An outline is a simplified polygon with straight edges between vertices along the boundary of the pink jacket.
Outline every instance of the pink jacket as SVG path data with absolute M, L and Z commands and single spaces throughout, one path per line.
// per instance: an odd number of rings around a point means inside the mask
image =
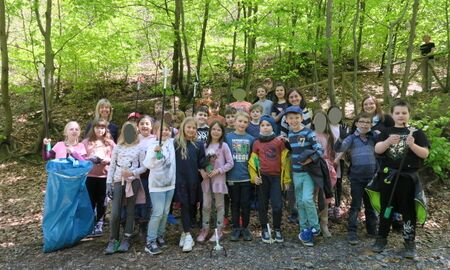
M 226 173 L 233 168 L 234 164 L 231 152 L 227 144 L 223 142 L 220 148 L 218 143 L 216 144 L 211 144 L 205 149 L 205 153 L 208 157 L 208 153 L 212 154 L 215 153 L 216 157 L 212 162 L 213 168 L 219 170 L 220 174 L 219 174 L 212 178 L 204 178 L 201 184 L 203 192 L 211 193 L 211 188 L 213 193 L 220 193 L 227 194 L 228 190 L 226 184 Z
M 82 142 L 85 146 L 87 154 L 86 153 L 86 158 L 89 159 L 96 157 L 98 157 L 102 162 L 94 165 L 92 169 L 88 174 L 88 176 L 102 178 L 106 178 L 110 163 L 113 149 L 116 146 L 113 140 L 106 139 L 105 144 L 101 143 L 101 145 L 97 145 L 95 141 L 89 141 L 88 139 L 84 139 Z

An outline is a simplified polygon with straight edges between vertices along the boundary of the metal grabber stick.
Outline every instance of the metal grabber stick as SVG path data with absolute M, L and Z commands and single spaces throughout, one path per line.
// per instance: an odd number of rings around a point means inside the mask
M 49 136 L 49 131 L 48 114 L 48 110 L 47 99 L 45 81 L 45 66 L 42 66 L 39 70 L 40 79 L 41 83 L 42 93 L 43 98 L 43 102 L 44 112 L 43 110 L 44 116 L 44 134 L 45 138 L 48 138 Z M 48 153 L 51 149 L 51 143 L 48 143 L 46 146 L 46 150 Z
M 166 97 L 166 89 L 167 85 L 168 71 L 169 71 L 165 66 L 163 69 L 163 77 L 164 75 L 163 84 L 163 96 L 162 105 L 161 120 L 159 136 L 159 146 L 163 145 L 162 144 L 162 139 L 163 125 L 165 109 Z M 161 151 L 158 151 L 156 154 L 156 158 L 159 160 L 163 157 Z

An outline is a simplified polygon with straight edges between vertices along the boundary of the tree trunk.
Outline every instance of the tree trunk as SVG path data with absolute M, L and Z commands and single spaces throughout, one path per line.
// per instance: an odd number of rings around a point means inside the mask
M 235 26 L 233 34 L 233 41 L 231 58 L 230 62 L 229 79 L 228 91 L 227 96 L 227 100 L 229 104 L 231 101 L 231 87 L 232 81 L 233 69 L 235 62 L 236 55 L 237 37 L 237 24 L 235 24 Z M 236 21 L 239 21 L 240 19 L 241 5 L 239 1 L 237 4 L 237 14 Z
M 353 29 L 352 33 L 353 41 L 353 53 L 354 67 L 353 71 L 352 90 L 352 99 L 354 107 L 354 115 L 358 114 L 357 84 L 357 75 L 359 62 L 358 51 L 358 47 L 357 32 L 356 34 L 357 29 L 357 25 L 359 20 L 360 12 L 360 4 L 361 4 L 360 0 L 357 0 L 356 6 L 356 10 L 353 22 Z
M 447 93 L 450 89 L 450 28 L 449 9 L 450 9 L 449 4 L 449 0 L 446 0 L 445 5 L 446 18 L 446 22 L 447 42 L 447 48 L 448 52 L 447 61 L 446 82 L 446 89 L 443 91 Z
M 52 0 L 46 0 L 45 25 L 45 29 L 42 23 L 39 10 L 39 0 L 34 0 L 34 11 L 36 16 L 36 20 L 41 33 L 44 38 L 45 58 L 45 77 L 44 75 L 47 104 L 48 118 L 47 120 L 50 125 L 51 121 L 51 114 L 53 105 L 54 97 L 54 54 L 52 46 L 52 31 Z M 45 131 L 44 124 L 46 120 L 44 113 L 42 117 L 43 120 L 43 124 L 40 130 L 39 135 L 35 143 L 33 151 L 37 153 L 40 149 L 41 143 L 44 136 Z
M 177 85 L 179 88 L 182 81 L 181 72 L 183 64 L 182 58 L 181 43 L 180 30 L 181 8 L 181 0 L 175 0 L 175 17 L 173 25 L 174 33 L 173 53 L 172 62 L 172 70 L 171 85 Z
M 0 0 L 0 38 L 1 60 L 2 65 L 1 72 L 1 94 L 2 100 L 1 100 L 4 112 L 4 130 L 2 136 L 0 139 L 0 144 L 5 142 L 9 144 L 11 140 L 12 126 L 12 112 L 10 103 L 9 86 L 9 59 L 7 43 L 8 36 L 6 24 L 6 17 L 5 2 L 4 0 Z
M 182 84 L 180 83 L 179 89 L 181 94 L 184 95 L 189 95 L 188 90 L 190 89 L 191 81 L 191 66 L 189 52 L 188 43 L 186 35 L 185 26 L 185 17 L 183 1 L 182 0 L 180 1 L 181 17 L 181 26 L 184 49 L 184 51 L 186 62 L 187 74 L 186 87 Z M 181 71 L 180 69 L 181 77 L 183 77 L 183 65 L 181 65 Z M 194 95 L 190 95 L 191 97 Z
M 358 40 L 357 47 L 356 45 L 357 50 L 356 57 L 357 55 L 357 59 L 358 65 L 360 62 L 360 53 L 362 44 L 362 40 L 364 24 L 364 20 L 365 16 L 359 16 L 359 25 Z M 360 5 L 358 11 L 361 11 L 364 15 L 365 11 L 365 0 L 361 0 L 360 3 Z
M 414 0 L 413 7 L 412 16 L 410 22 L 410 28 L 408 45 L 406 58 L 405 69 L 404 73 L 403 74 L 403 79 L 400 91 L 401 95 L 401 98 L 406 98 L 406 94 L 409 83 L 409 77 L 412 61 L 412 56 L 414 48 L 414 44 L 416 28 L 416 24 L 419 5 L 419 0 Z
M 334 79 L 334 65 L 333 61 L 332 42 L 331 40 L 332 36 L 332 16 L 333 4 L 333 0 L 327 0 L 326 17 L 326 31 L 327 45 L 328 67 L 328 93 L 331 105 L 333 106 L 338 104 L 336 98 L 335 94 L 334 83 L 333 77 Z
M 243 86 L 245 91 L 248 93 L 250 92 L 250 83 L 253 70 L 253 65 L 255 56 L 256 40 L 256 33 L 255 33 L 257 25 L 257 19 L 256 14 L 258 10 L 258 7 L 255 3 L 254 5 L 250 3 L 250 5 L 248 8 L 247 19 L 251 18 L 250 19 L 250 30 L 247 30 L 247 54 L 245 67 L 244 78 L 244 82 Z
M 202 62 L 203 52 L 205 45 L 206 33 L 207 29 L 207 25 L 209 17 L 209 8 L 211 0 L 206 0 L 205 3 L 204 14 L 202 28 L 201 38 L 197 59 L 197 66 L 196 70 L 199 77 L 201 77 L 201 68 Z

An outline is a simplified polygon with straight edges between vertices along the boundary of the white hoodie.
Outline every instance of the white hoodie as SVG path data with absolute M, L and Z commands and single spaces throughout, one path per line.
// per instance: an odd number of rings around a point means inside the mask
M 174 141 L 171 137 L 165 141 L 161 147 L 162 158 L 158 160 L 156 157 L 156 153 L 154 150 L 155 147 L 159 145 L 159 141 L 154 137 L 149 144 L 143 164 L 150 170 L 149 176 L 148 180 L 149 192 L 164 192 L 170 190 L 175 189 L 176 170 L 175 157 Z

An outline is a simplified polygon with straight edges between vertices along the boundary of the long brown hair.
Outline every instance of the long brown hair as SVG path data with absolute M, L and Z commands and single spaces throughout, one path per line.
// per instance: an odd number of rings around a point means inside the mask
M 368 99 L 370 98 L 371 99 L 374 101 L 376 108 L 375 112 L 378 117 L 379 117 L 381 122 L 384 122 L 385 118 L 385 115 L 377 99 L 373 96 L 371 96 L 369 95 L 364 98 L 361 103 L 361 108 L 363 112 L 364 110 L 364 102 Z
M 105 127 L 106 131 L 104 135 L 103 135 L 101 139 L 104 141 L 106 140 L 104 139 L 110 139 L 110 135 L 107 125 L 108 127 L 108 121 L 104 119 L 95 119 L 92 121 L 92 125 L 86 137 L 87 138 L 89 142 L 93 142 L 97 140 L 98 139 L 95 133 L 95 132 L 94 128 L 97 127 L 101 126 Z

